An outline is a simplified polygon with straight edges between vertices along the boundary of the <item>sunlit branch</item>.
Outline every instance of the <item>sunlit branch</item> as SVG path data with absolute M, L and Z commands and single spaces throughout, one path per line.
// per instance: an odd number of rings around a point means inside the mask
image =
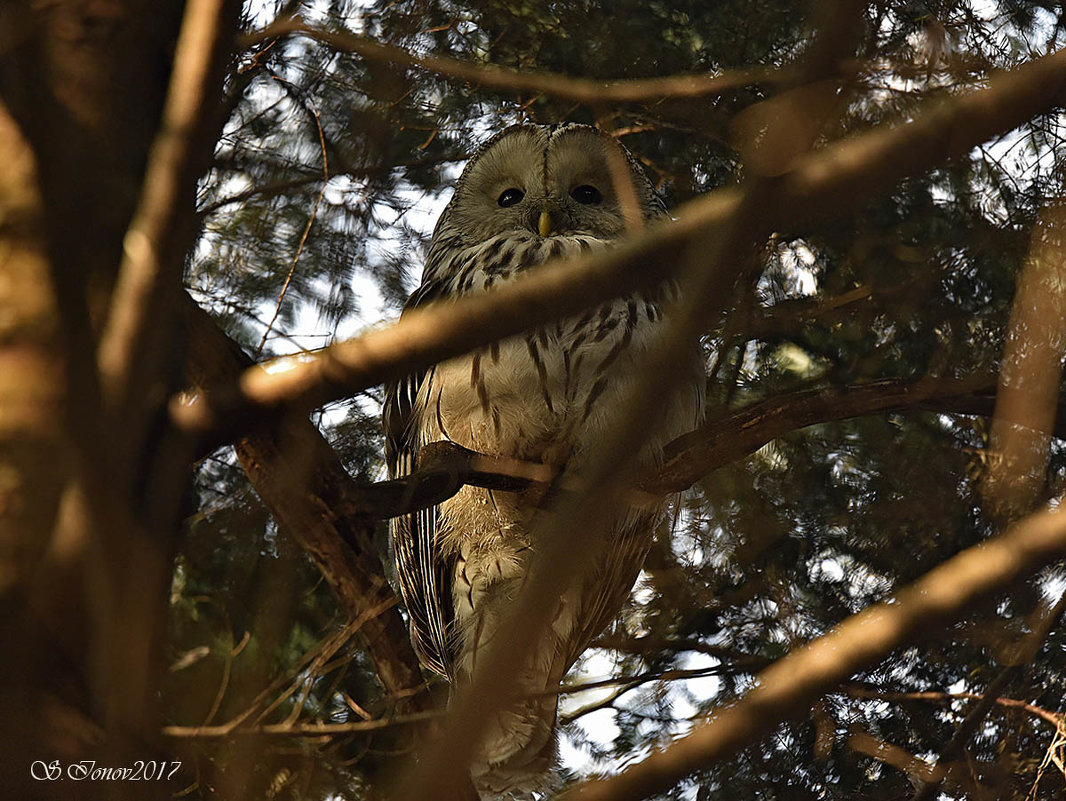
M 992 461 L 983 489 L 987 506 L 1004 521 L 1025 512 L 1035 504 L 1044 483 L 1052 429 L 1055 423 L 1066 340 L 1066 286 L 1063 281 L 1063 269 L 1066 259 L 1063 241 L 1066 236 L 1066 204 L 1060 199 L 1047 204 L 1033 230 L 1030 250 L 1018 282 L 1003 356 L 991 435 L 992 447 L 1000 457 Z
M 948 771 L 943 767 L 933 766 L 902 748 L 875 737 L 866 731 L 854 730 L 847 739 L 847 747 L 858 753 L 884 763 L 904 773 L 913 784 L 941 784 Z
M 941 629 L 966 612 L 976 601 L 996 595 L 1046 565 L 1066 556 L 1066 511 L 1046 511 L 1032 515 L 999 536 L 959 553 L 897 593 L 891 602 L 878 604 L 845 620 L 828 633 L 784 657 L 757 677 L 757 687 L 732 706 L 718 711 L 690 734 L 611 779 L 589 782 L 564 795 L 567 801 L 635 801 L 665 790 L 689 773 L 723 760 L 786 721 L 804 713 L 820 697 L 855 674 L 874 665 L 896 648 Z
M 663 265 L 676 265 L 686 245 L 699 236 L 712 235 L 734 212 L 739 199 L 735 190 L 721 190 L 694 200 L 680 209 L 673 224 L 657 226 L 607 252 L 592 254 L 569 263 L 548 265 L 496 291 L 413 312 L 395 324 L 325 350 L 315 357 L 247 370 L 238 381 L 215 388 L 211 398 L 172 404 L 172 416 L 178 427 L 208 443 L 221 443 L 290 405 L 307 409 L 385 381 L 399 379 L 410 371 L 577 312 L 605 300 L 664 280 Z M 1066 78 L 1066 51 L 1037 60 L 992 80 L 987 89 L 953 99 L 899 128 L 876 131 L 840 143 L 798 160 L 792 171 L 776 179 L 760 212 L 763 226 L 790 233 L 847 212 L 894 186 L 900 178 L 923 172 L 1061 102 Z

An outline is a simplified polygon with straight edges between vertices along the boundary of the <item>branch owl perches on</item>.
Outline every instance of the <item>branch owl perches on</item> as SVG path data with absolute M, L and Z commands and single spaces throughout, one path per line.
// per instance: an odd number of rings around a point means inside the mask
M 636 364 L 660 334 L 664 306 L 670 303 L 673 287 L 617 299 L 581 315 L 441 363 L 388 388 L 384 416 L 390 477 L 401 477 L 413 471 L 421 447 L 443 439 L 481 453 L 547 464 L 562 481 L 580 474 L 599 441 L 608 435 L 608 412 L 636 378 Z M 551 260 L 611 246 L 633 222 L 665 220 L 666 210 L 634 158 L 612 138 L 592 127 L 515 125 L 492 137 L 474 153 L 433 233 L 421 284 L 405 308 L 482 292 Z M 540 497 L 468 486 L 437 506 L 393 520 L 391 535 L 400 587 L 410 615 L 412 640 L 425 666 L 459 684 L 470 679 L 479 653 L 494 639 L 509 636 L 500 626 L 513 606 L 536 545 L 531 525 Z M 635 581 L 663 507 L 620 508 L 609 522 L 609 555 L 562 592 L 548 635 L 514 681 L 518 692 L 539 696 L 514 704 L 496 717 L 471 768 L 478 787 L 489 793 L 524 791 L 542 785 L 554 759 L 557 698 L 550 694 L 589 643 L 616 614 Z M 697 425 L 701 412 L 702 362 L 693 348 L 690 379 L 664 401 L 645 446 L 633 456 L 635 468 L 651 468 L 661 461 L 663 445 Z

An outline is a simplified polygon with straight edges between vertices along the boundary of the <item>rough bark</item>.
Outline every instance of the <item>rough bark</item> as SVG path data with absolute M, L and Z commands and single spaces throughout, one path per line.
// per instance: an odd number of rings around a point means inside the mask
M 256 491 L 284 531 L 313 558 L 351 619 L 360 621 L 360 633 L 383 686 L 402 712 L 425 709 L 427 700 L 417 660 L 373 542 L 374 521 L 358 511 L 364 506 L 359 490 L 326 441 L 305 416 L 291 416 L 274 430 L 245 437 L 233 446 Z M 251 359 L 215 325 L 208 315 L 188 299 L 182 313 L 188 335 L 190 378 L 199 386 L 234 377 L 251 364 Z

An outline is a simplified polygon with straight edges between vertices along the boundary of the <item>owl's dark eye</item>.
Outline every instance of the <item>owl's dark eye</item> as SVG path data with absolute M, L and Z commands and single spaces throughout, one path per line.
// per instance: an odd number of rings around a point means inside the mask
M 580 185 L 571 190 L 570 194 L 573 199 L 582 204 L 589 205 L 601 203 L 602 196 L 598 189 L 593 186 L 587 185 Z
M 499 207 L 510 207 L 515 205 L 523 199 L 525 193 L 521 190 L 516 188 L 508 188 L 501 193 L 497 200 Z

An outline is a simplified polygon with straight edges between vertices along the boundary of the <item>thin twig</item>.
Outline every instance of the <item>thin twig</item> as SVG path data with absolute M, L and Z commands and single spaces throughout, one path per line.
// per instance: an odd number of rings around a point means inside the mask
M 374 731 L 421 723 L 441 717 L 444 713 L 436 709 L 387 718 L 339 723 L 308 723 L 304 724 L 288 723 L 232 727 L 228 725 L 214 726 L 167 726 L 162 729 L 163 736 L 178 738 L 227 738 L 243 735 L 257 736 L 262 735 L 302 736 L 333 736 Z
M 931 691 L 904 693 L 884 692 L 862 687 L 845 686 L 842 691 L 852 697 L 886 701 L 927 701 L 937 703 L 951 703 L 958 700 L 981 700 L 987 696 L 982 693 L 962 692 L 954 693 Z M 1066 721 L 1066 715 L 1054 712 L 1024 701 L 1007 697 L 995 697 L 994 704 L 1005 708 L 1018 709 L 1047 722 L 1054 727 Z
M 984 698 L 978 701 L 968 713 L 936 760 L 937 765 L 949 765 L 960 757 L 974 733 L 994 704 L 1000 693 L 1017 674 L 1022 666 L 1027 665 L 1035 656 L 1066 609 L 1066 592 L 1054 605 L 1047 609 L 1038 624 L 1025 638 L 1019 649 L 1019 656 L 1016 662 L 1003 669 L 987 686 Z M 947 775 L 948 767 L 927 780 L 915 792 L 912 801 L 928 801 L 936 792 L 943 776 Z
M 277 21 L 262 31 L 243 37 L 239 44 L 246 48 L 281 36 L 304 35 L 341 52 L 354 53 L 368 60 L 386 62 L 420 69 L 453 81 L 505 92 L 536 92 L 575 102 L 599 106 L 614 103 L 647 102 L 668 98 L 708 97 L 740 90 L 752 85 L 781 82 L 788 77 L 780 70 L 757 68 L 714 75 L 685 75 L 633 80 L 602 81 L 477 64 L 446 57 L 416 54 L 407 49 L 349 33 L 323 30 L 309 25 L 298 18 Z
M 319 112 L 311 104 L 307 109 L 312 115 L 316 125 L 322 157 L 322 184 L 312 207 L 311 213 L 302 233 L 297 249 L 278 297 L 273 314 L 256 348 L 255 355 L 258 358 L 279 315 L 285 298 L 312 227 L 314 223 L 327 186 L 330 179 L 327 150 Z M 283 79 L 273 76 L 278 82 L 287 83 Z

